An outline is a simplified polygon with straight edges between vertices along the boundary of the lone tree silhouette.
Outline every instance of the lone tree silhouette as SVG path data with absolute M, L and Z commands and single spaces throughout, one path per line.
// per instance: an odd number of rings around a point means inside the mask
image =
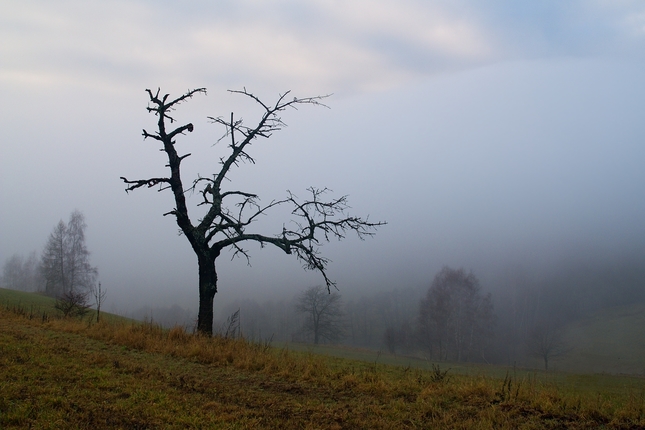
M 232 248 L 235 254 L 249 258 L 248 251 L 242 248 L 243 242 L 251 241 L 273 245 L 303 262 L 305 268 L 318 271 L 324 279 L 328 290 L 336 285 L 328 276 L 326 271 L 329 260 L 320 254 L 319 247 L 322 241 L 328 241 L 332 238 L 343 239 L 347 232 L 354 231 L 360 239 L 374 234 L 375 228 L 386 223 L 374 222 L 348 214 L 347 196 L 324 201 L 328 189 L 308 188 L 309 198 L 301 201 L 288 190 L 285 199 L 272 201 L 263 206 L 255 193 L 238 190 L 223 190 L 223 183 L 232 168 L 244 162 L 256 163 L 248 151 L 254 141 L 259 138 L 268 138 L 285 125 L 279 115 L 285 109 L 299 105 L 323 105 L 321 101 L 325 96 L 305 98 L 288 98 L 289 92 L 280 95 L 274 105 L 266 104 L 245 89 L 231 92 L 250 98 L 262 107 L 263 113 L 256 126 L 248 127 L 231 113 L 230 119 L 208 117 L 212 122 L 225 127 L 225 133 L 219 140 L 228 139 L 228 155 L 220 158 L 220 169 L 210 177 L 197 176 L 187 188 L 183 181 L 180 168 L 182 161 L 191 154 L 178 155 L 175 139 L 186 132 L 193 132 L 194 126 L 190 123 L 171 129 L 175 119 L 169 115 L 178 105 L 199 93 L 207 94 L 205 87 L 189 91 L 176 99 L 170 99 L 168 94 L 161 96 L 159 88 L 155 93 L 148 89 L 149 102 L 147 110 L 158 117 L 157 130 L 153 133 L 143 130 L 144 139 L 151 138 L 159 142 L 168 159 L 169 176 L 134 180 L 120 177 L 126 184 L 126 193 L 141 187 L 153 187 L 159 184 L 159 191 L 171 189 L 176 207 L 163 215 L 173 215 L 179 227 L 190 243 L 198 259 L 199 282 L 199 305 L 197 329 L 200 333 L 213 335 L 213 303 L 218 281 L 215 262 L 224 248 Z M 252 223 L 272 208 L 289 204 L 293 220 L 272 236 L 246 231 Z M 190 219 L 185 192 L 198 192 L 203 200 L 197 205 L 207 207 L 204 216 L 195 223 Z

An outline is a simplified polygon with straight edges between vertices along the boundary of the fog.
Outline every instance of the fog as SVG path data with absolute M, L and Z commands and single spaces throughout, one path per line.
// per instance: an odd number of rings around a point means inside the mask
M 299 97 L 330 94 L 325 107 L 306 106 L 283 114 L 288 127 L 250 148 L 258 164 L 242 166 L 231 175 L 231 187 L 257 193 L 264 203 L 285 196 L 286 189 L 303 196 L 308 186 L 327 187 L 337 196 L 348 194 L 353 213 L 389 223 L 364 242 L 353 237 L 323 245 L 322 252 L 332 260 L 328 273 L 346 299 L 398 288 L 425 289 L 444 264 L 474 271 L 488 292 L 506 289 L 509 273 L 520 270 L 532 279 L 551 280 L 568 267 L 642 267 L 645 256 L 645 157 L 644 8 L 638 3 L 575 2 L 566 7 L 554 1 L 525 10 L 503 1 L 486 8 L 465 2 L 406 3 L 392 16 L 393 3 L 305 6 L 279 1 L 265 18 L 268 7 L 245 2 L 225 4 L 220 12 L 199 1 L 184 10 L 166 3 L 155 11 L 151 2 L 88 4 L 70 1 L 54 12 L 46 2 L 7 2 L 0 7 L 5 41 L 0 68 L 2 155 L 0 159 L 0 260 L 41 249 L 55 224 L 77 208 L 86 215 L 88 247 L 108 295 L 105 309 L 125 314 L 143 306 L 197 309 L 197 267 L 194 255 L 172 218 L 161 216 L 172 208 L 171 194 L 143 188 L 127 194 L 119 177 L 140 178 L 164 174 L 164 159 L 153 141 L 142 141 L 141 128 L 154 129 L 156 119 L 145 112 L 147 97 L 143 89 L 158 87 L 176 97 L 189 88 L 205 86 L 209 91 L 178 108 L 176 119 L 195 123 L 195 133 L 177 139 L 180 152 L 194 154 L 183 163 L 186 178 L 213 173 L 225 145 L 215 143 L 224 131 L 208 121 L 206 116 L 242 115 L 250 126 L 258 112 L 254 105 L 224 91 L 245 87 L 270 103 L 289 88 Z M 251 265 L 226 253 L 218 260 L 219 286 L 215 309 L 249 296 L 258 300 L 287 298 L 324 280 L 278 250 L 251 246 Z M 279 233 L 286 218 L 278 216 L 260 220 L 257 231 L 267 234 Z M 158 41 L 153 35 L 168 30 Z

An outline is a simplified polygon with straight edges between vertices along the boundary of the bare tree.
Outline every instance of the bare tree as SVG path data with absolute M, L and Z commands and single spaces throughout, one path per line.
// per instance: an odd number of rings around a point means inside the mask
M 545 370 L 549 369 L 549 361 L 554 358 L 564 355 L 569 351 L 563 337 L 562 329 L 558 327 L 554 324 L 549 322 L 544 322 L 533 327 L 528 336 L 528 351 L 531 355 L 544 361 Z
M 336 342 L 342 338 L 345 332 L 344 313 L 342 307 L 342 297 L 337 291 L 331 292 L 326 288 L 322 286 L 314 286 L 302 292 L 297 301 L 296 309 L 305 315 L 305 319 L 303 327 L 304 332 L 312 336 L 315 345 L 323 341 Z
M 89 261 L 89 252 L 86 246 L 84 233 L 86 226 L 83 214 L 75 210 L 70 216 L 70 221 L 66 225 L 62 220 L 56 225 L 49 238 L 42 253 L 40 269 L 45 282 L 45 294 L 52 296 L 60 296 L 71 291 L 89 291 L 94 284 L 98 272 L 96 268 L 92 267 Z
M 287 109 L 303 105 L 321 105 L 322 97 L 300 98 L 289 98 L 289 92 L 280 95 L 275 104 L 266 104 L 245 89 L 231 92 L 253 99 L 264 111 L 256 125 L 249 127 L 231 114 L 229 119 L 210 117 L 211 121 L 224 127 L 225 132 L 221 139 L 228 139 L 228 155 L 221 157 L 219 171 L 207 177 L 199 176 L 187 187 L 181 175 L 181 164 L 191 153 L 179 155 L 175 139 L 186 132 L 193 132 L 193 123 L 167 128 L 176 121 L 169 115 L 179 104 L 207 90 L 198 87 L 175 99 L 170 99 L 168 94 L 161 96 L 159 91 L 146 90 L 149 97 L 148 111 L 158 117 L 157 129 L 153 134 L 143 129 L 143 136 L 159 142 L 168 159 L 169 176 L 135 180 L 121 179 L 127 184 L 126 191 L 159 185 L 159 191 L 170 189 L 174 198 L 175 207 L 163 215 L 172 215 L 197 256 L 199 280 L 198 332 L 213 335 L 213 303 L 218 281 L 215 262 L 224 248 L 232 248 L 235 254 L 249 258 L 249 253 L 241 246 L 248 241 L 274 245 L 288 254 L 293 254 L 303 262 L 305 268 L 320 271 L 328 287 L 336 285 L 328 278 L 326 270 L 329 260 L 319 254 L 319 244 L 332 238 L 343 239 L 347 231 L 353 231 L 360 239 L 374 234 L 375 227 L 383 224 L 347 214 L 348 205 L 346 196 L 330 200 L 323 200 L 328 189 L 309 188 L 310 198 L 301 201 L 288 190 L 286 198 L 261 205 L 258 196 L 254 193 L 236 189 L 224 190 L 225 181 L 232 168 L 244 162 L 255 163 L 248 151 L 256 139 L 269 137 L 284 126 L 280 113 Z M 268 236 L 248 230 L 252 223 L 271 209 L 283 205 L 289 205 L 294 220 L 280 231 Z M 190 217 L 185 194 L 188 190 L 201 194 L 200 206 L 205 208 L 202 217 L 195 222 Z
M 480 293 L 481 288 L 478 280 L 472 273 L 466 274 L 463 269 L 454 270 L 446 266 L 436 275 L 425 297 L 420 303 L 418 323 L 419 337 L 423 344 L 430 352 L 441 360 L 452 359 L 459 361 L 468 360 L 475 351 L 483 352 L 484 340 L 491 336 L 494 319 L 493 308 L 490 294 L 484 296 Z
M 100 282 L 98 282 L 97 286 L 93 287 L 91 290 L 92 297 L 94 298 L 94 302 L 97 310 L 97 324 L 100 320 L 101 307 L 104 302 L 105 297 L 107 292 L 104 288 L 103 290 Z

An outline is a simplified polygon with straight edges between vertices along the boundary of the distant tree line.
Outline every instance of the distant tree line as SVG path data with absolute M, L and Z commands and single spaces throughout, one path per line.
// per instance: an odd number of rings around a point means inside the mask
M 567 324 L 602 307 L 602 296 L 607 305 L 624 304 L 630 299 L 644 301 L 645 294 L 635 292 L 645 279 L 645 270 L 626 261 L 619 272 L 608 270 L 615 265 L 576 266 L 568 265 L 539 277 L 531 277 L 521 270 L 508 270 L 502 278 L 497 278 L 496 288 L 485 290 L 474 273 L 448 267 L 439 271 L 426 289 L 400 288 L 368 294 L 345 302 L 339 292 L 318 287 L 306 289 L 292 298 L 259 302 L 252 298 L 236 301 L 223 308 L 216 327 L 224 327 L 229 316 L 239 309 L 241 335 L 254 340 L 272 340 L 282 342 L 340 343 L 398 354 L 421 356 L 434 361 L 465 361 L 551 368 L 553 361 L 569 352 L 565 328 Z M 320 311 L 318 299 L 334 297 L 337 305 L 329 316 L 334 323 L 328 326 L 334 336 L 316 336 L 316 312 Z
M 386 349 L 392 353 L 422 354 L 435 360 L 484 361 L 488 349 L 492 346 L 496 319 L 493 309 L 491 294 L 484 294 L 476 276 L 461 269 L 445 267 L 437 275 L 424 297 L 420 297 L 410 288 L 377 293 L 371 296 L 345 303 L 340 293 L 322 286 L 311 287 L 302 291 L 290 300 L 268 301 L 262 304 L 252 299 L 238 300 L 228 304 L 215 327 L 226 327 L 226 321 L 234 312 L 239 314 L 241 335 L 253 340 L 265 340 L 270 338 L 279 342 L 340 343 L 378 349 Z
M 15 254 L 8 258 L 3 265 L 2 277 L 2 281 L 1 285 L 5 288 L 16 290 L 27 291 L 31 292 L 39 290 L 43 284 L 41 274 L 39 268 L 39 260 L 36 252 L 34 251 L 25 258 L 23 255 Z
M 1 280 L 1 285 L 6 288 L 32 292 L 37 291 L 57 299 L 56 306 L 65 316 L 84 315 L 88 307 L 89 298 L 93 296 L 97 311 L 97 320 L 99 317 L 101 304 L 105 298 L 106 292 L 97 282 L 98 270 L 90 264 L 90 253 L 86 246 L 85 235 L 86 224 L 84 215 L 80 211 L 76 210 L 71 213 L 67 224 L 61 219 L 54 227 L 45 244 L 40 256 L 34 251 L 26 258 L 18 254 L 14 254 L 4 263 Z

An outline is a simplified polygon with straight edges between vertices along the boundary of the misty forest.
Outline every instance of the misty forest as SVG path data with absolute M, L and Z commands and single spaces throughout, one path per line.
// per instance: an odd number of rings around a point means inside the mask
M 347 196 L 322 188 L 309 187 L 305 199 L 288 190 L 284 197 L 265 202 L 253 190 L 238 188 L 230 173 L 242 165 L 255 165 L 254 148 L 261 145 L 271 145 L 271 137 L 285 126 L 281 113 L 308 105 L 325 109 L 325 97 L 296 98 L 286 91 L 270 105 L 245 89 L 231 93 L 251 100 L 261 108 L 258 120 L 250 125 L 234 115 L 208 118 L 210 126 L 221 126 L 224 132 L 210 142 L 209 171 L 186 177 L 181 168 L 192 154 L 181 140 L 196 127 L 192 122 L 178 123 L 173 112 L 196 96 L 207 94 L 201 87 L 174 98 L 157 90 L 145 90 L 149 98 L 147 112 L 157 117 L 155 131 L 142 130 L 145 141 L 155 141 L 166 155 L 167 175 L 134 180 L 121 177 L 128 193 L 145 187 L 166 195 L 168 208 L 164 214 L 150 212 L 149 216 L 172 217 L 194 253 L 199 284 L 184 287 L 184 295 L 194 294 L 200 300 L 197 312 L 176 304 L 165 306 L 142 306 L 123 313 L 128 316 L 157 323 L 168 328 L 180 326 L 196 333 L 229 337 L 241 337 L 255 342 L 341 345 L 440 362 L 467 362 L 550 369 L 575 349 L 570 327 L 607 309 L 645 302 L 645 271 L 642 250 L 606 258 L 564 259 L 539 272 L 515 263 L 487 271 L 485 283 L 470 267 L 445 265 L 422 283 L 406 284 L 404 280 L 370 293 L 369 288 L 355 293 L 337 284 L 329 273 L 330 259 L 324 255 L 324 243 L 368 239 L 364 246 L 370 246 L 377 229 L 388 229 L 387 221 L 352 215 Z M 42 249 L 23 255 L 16 253 L 3 262 L 1 287 L 41 293 L 56 299 L 56 308 L 65 316 L 83 317 L 90 308 L 100 311 L 110 290 L 102 286 L 85 240 L 86 218 L 80 210 L 73 210 L 67 223 L 61 219 L 53 228 Z M 318 273 L 319 282 L 301 286 L 297 293 L 285 294 L 284 289 L 267 287 L 261 298 L 256 294 L 240 295 L 214 310 L 218 291 L 229 287 L 219 281 L 216 266 L 230 264 L 229 260 L 242 259 L 250 267 L 251 255 L 247 243 L 258 243 L 259 248 L 274 247 L 298 260 L 304 268 Z M 627 368 L 608 366 L 597 371 L 623 371 Z M 224 250 L 229 250 L 226 258 L 218 260 Z

